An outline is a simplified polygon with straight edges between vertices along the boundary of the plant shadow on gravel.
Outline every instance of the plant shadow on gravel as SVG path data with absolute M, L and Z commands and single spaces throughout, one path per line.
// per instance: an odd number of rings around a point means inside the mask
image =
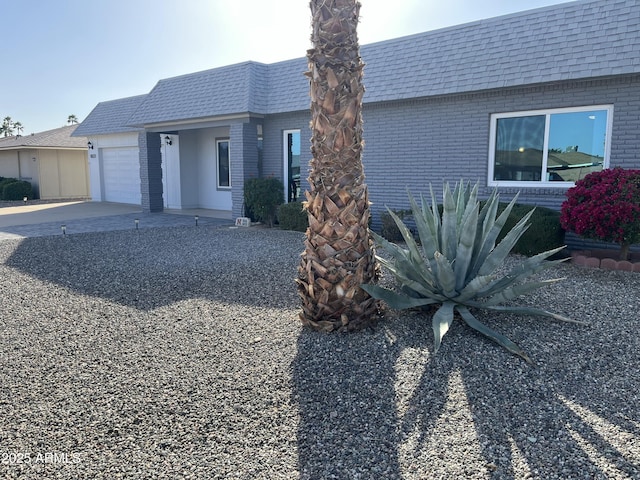
M 394 388 L 394 355 L 388 350 L 390 346 L 382 334 L 366 332 L 328 335 L 304 328 L 298 339 L 298 350 L 293 366 L 293 402 L 299 407 L 298 451 L 300 479 L 306 480 L 326 478 L 399 478 L 397 423 Z
M 640 306 L 629 303 L 629 326 L 616 333 L 606 323 L 585 327 L 496 315 L 478 317 L 526 346 L 537 365 L 532 367 L 456 320 L 438 354 L 433 357 L 431 323 L 415 313 L 393 313 L 372 332 L 328 336 L 303 329 L 298 340 L 298 353 L 293 366 L 294 400 L 299 406 L 300 419 L 298 436 L 299 468 L 302 479 L 331 478 L 499 478 L 615 479 L 640 478 L 640 374 L 629 365 L 640 363 L 640 345 L 634 334 L 640 323 L 633 315 Z M 614 295 L 621 287 L 620 283 L 608 280 L 595 285 L 603 296 Z M 640 286 L 631 275 L 621 277 L 621 283 L 632 279 L 632 288 Z M 584 274 L 584 282 L 593 282 L 591 271 Z M 576 316 L 587 312 L 581 306 L 575 307 Z
M 575 318 L 590 322 L 589 328 L 518 317 L 478 315 L 480 320 L 504 333 L 525 348 L 537 365 L 533 367 L 455 321 L 436 357 L 432 353 L 433 337 L 429 319 L 411 312 L 390 314 L 373 332 L 341 335 L 326 335 L 302 329 L 297 338 L 297 353 L 291 366 L 292 410 L 285 415 L 298 415 L 298 469 L 302 479 L 332 478 L 511 478 L 606 479 L 640 478 L 640 324 L 640 276 L 631 273 L 594 271 L 563 265 L 557 276 L 573 277 L 571 286 L 537 292 L 529 301 L 533 304 L 555 303 Z M 188 298 L 200 297 L 228 303 L 295 309 L 300 304 L 293 282 L 302 234 L 278 231 L 220 230 L 202 228 L 136 232 L 119 232 L 26 239 L 14 247 L 4 264 L 42 281 L 146 311 Z M 287 290 L 283 295 L 273 295 L 274 289 Z
M 4 264 L 43 281 L 53 283 L 85 295 L 103 298 L 121 305 L 147 311 L 187 299 L 200 297 L 227 302 L 243 304 L 249 303 L 274 308 L 289 306 L 283 300 L 283 296 L 270 296 L 268 289 L 255 288 L 257 281 L 264 287 L 281 283 L 283 261 L 295 264 L 299 252 L 278 248 L 278 241 L 269 241 L 269 236 L 292 236 L 291 242 L 299 242 L 299 233 L 264 230 L 236 230 L 202 227 L 185 228 L 168 228 L 83 234 L 49 237 L 26 238 L 21 242 Z M 258 248 L 256 240 L 258 236 L 267 239 L 268 248 Z M 258 274 L 245 266 L 260 263 L 261 268 Z M 296 299 L 295 289 L 291 289 L 290 299 Z

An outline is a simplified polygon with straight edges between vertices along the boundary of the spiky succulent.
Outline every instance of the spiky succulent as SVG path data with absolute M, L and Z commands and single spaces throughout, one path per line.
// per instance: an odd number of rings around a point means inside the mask
M 389 259 L 378 256 L 378 261 L 392 273 L 398 283 L 399 291 L 371 284 L 362 285 L 363 289 L 375 298 L 385 301 L 391 308 L 398 309 L 421 307 L 429 305 L 439 306 L 432 319 L 434 335 L 434 351 L 438 351 L 442 340 L 452 323 L 456 311 L 466 324 L 530 363 L 530 359 L 522 349 L 508 338 L 483 324 L 471 313 L 471 309 L 486 309 L 494 311 L 543 316 L 566 322 L 581 323 L 543 309 L 502 304 L 541 287 L 562 279 L 523 281 L 528 277 L 565 259 L 546 260 L 564 247 L 553 249 L 526 259 L 508 273 L 500 275 L 497 271 L 528 226 L 528 222 L 533 210 L 526 215 L 495 245 L 499 235 L 517 199 L 517 195 L 498 216 L 499 196 L 495 190 L 481 208 L 478 198 L 478 184 L 472 187 L 461 181 L 452 193 L 448 183 L 443 186 L 443 203 L 441 214 L 433 190 L 430 186 L 431 206 L 421 196 L 421 207 L 410 193 L 410 203 L 419 239 L 419 245 L 409 229 L 398 216 L 389 210 L 402 235 L 407 249 L 395 244 L 374 233 L 374 239 L 388 253 Z

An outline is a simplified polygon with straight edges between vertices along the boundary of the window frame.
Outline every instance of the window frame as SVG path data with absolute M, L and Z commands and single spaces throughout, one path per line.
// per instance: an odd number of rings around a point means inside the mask
M 490 114 L 490 129 L 487 185 L 494 187 L 506 187 L 559 188 L 567 189 L 572 187 L 576 184 L 571 181 L 525 180 L 520 181 L 508 180 L 494 180 L 496 147 L 497 125 L 499 119 L 535 116 L 545 116 L 545 124 L 543 146 L 543 153 L 541 169 L 541 179 L 547 176 L 543 174 L 547 171 L 549 148 L 550 119 L 552 114 L 575 113 L 587 111 L 602 110 L 607 112 L 604 153 L 602 169 L 609 168 L 614 104 L 603 104 L 572 107 L 554 108 Z
M 219 190 L 223 190 L 227 191 L 232 189 L 231 166 L 231 159 L 230 138 L 227 137 L 215 138 L 216 171 L 216 188 Z M 228 185 L 221 185 L 220 170 L 220 143 L 227 142 L 227 146 L 228 178 Z

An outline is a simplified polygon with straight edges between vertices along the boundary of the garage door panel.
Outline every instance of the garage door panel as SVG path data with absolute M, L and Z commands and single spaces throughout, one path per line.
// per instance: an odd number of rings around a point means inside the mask
M 103 166 L 104 200 L 111 202 L 137 204 L 141 204 L 139 159 L 137 149 L 125 148 L 109 148 L 102 151 Z

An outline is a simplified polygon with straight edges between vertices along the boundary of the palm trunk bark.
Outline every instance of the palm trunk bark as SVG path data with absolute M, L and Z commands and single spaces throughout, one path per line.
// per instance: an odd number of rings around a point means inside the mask
M 311 0 L 313 48 L 308 51 L 311 102 L 312 156 L 309 180 L 310 191 L 305 192 L 309 226 L 297 278 L 298 289 L 302 302 L 301 320 L 304 324 L 323 331 L 358 330 L 375 320 L 378 305 L 376 301 L 360 288 L 361 284 L 374 282 L 379 274 L 368 226 L 370 214 L 368 195 L 362 162 L 362 103 L 364 88 L 362 82 L 363 64 L 360 58 L 357 31 L 360 4 L 355 0 Z

